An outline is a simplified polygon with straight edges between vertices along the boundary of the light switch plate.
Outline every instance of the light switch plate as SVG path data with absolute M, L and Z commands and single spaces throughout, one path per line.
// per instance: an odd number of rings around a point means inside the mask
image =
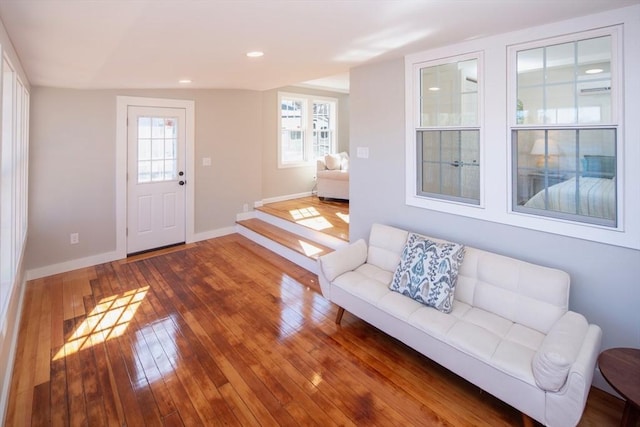
M 357 151 L 356 154 L 358 158 L 365 158 L 365 159 L 369 157 L 369 147 L 357 147 Z
M 211 166 L 212 162 L 210 157 L 203 157 L 202 160 L 202 165 L 205 166 Z

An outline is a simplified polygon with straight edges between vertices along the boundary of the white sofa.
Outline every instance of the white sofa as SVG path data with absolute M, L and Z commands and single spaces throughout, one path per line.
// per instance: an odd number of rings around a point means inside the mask
M 602 329 L 588 322 L 581 314 L 568 310 L 569 292 L 569 275 L 562 271 L 540 266 L 470 247 L 464 249 L 464 258 L 459 268 L 451 312 L 447 314 L 427 306 L 389 288 L 409 234 L 404 230 L 375 223 L 371 230 L 368 244 L 360 240 L 319 258 L 319 279 L 323 296 L 339 306 L 336 322 L 340 323 L 344 309 L 399 340 L 522 412 L 524 425 L 533 425 L 532 418 L 546 425 L 563 427 L 577 425 L 584 410 L 601 344 Z
M 343 152 L 338 154 L 329 154 L 323 157 L 317 159 L 317 169 L 316 173 L 317 185 L 317 196 L 320 198 L 328 198 L 349 200 L 349 158 L 347 152 Z

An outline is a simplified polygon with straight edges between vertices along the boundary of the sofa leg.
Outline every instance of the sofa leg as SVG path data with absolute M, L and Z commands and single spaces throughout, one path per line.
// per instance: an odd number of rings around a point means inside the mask
M 345 309 L 339 306 L 335 321 L 335 323 L 339 325 L 343 316 Z
M 529 416 L 524 413 L 522 413 L 522 423 L 523 427 L 534 427 L 536 424 L 534 420 Z

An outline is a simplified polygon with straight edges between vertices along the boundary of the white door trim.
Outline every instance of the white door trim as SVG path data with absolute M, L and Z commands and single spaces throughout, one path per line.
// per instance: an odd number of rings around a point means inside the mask
M 195 164 L 194 160 L 195 146 L 195 101 L 187 100 L 117 96 L 116 154 L 116 253 L 119 259 L 127 257 L 127 238 L 126 234 L 127 220 L 127 111 L 130 106 L 181 108 L 186 109 L 186 167 L 185 174 L 187 183 L 186 187 L 185 232 L 186 243 L 194 242 L 195 188 Z

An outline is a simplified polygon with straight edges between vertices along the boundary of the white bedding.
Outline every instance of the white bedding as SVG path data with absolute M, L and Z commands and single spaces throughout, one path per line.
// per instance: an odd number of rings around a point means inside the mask
M 545 206 L 545 190 L 540 191 L 526 202 L 525 206 L 528 207 L 589 216 L 599 218 L 614 220 L 616 215 L 615 186 L 616 179 L 581 177 L 577 180 L 573 178 L 547 188 L 548 196 L 548 206 Z M 578 191 L 576 198 L 577 183 Z

